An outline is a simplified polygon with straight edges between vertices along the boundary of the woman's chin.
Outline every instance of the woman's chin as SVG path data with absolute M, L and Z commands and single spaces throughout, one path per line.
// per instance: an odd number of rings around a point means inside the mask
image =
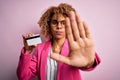
M 66 36 L 62 36 L 59 35 L 54 37 L 56 39 L 64 39 L 65 37 Z

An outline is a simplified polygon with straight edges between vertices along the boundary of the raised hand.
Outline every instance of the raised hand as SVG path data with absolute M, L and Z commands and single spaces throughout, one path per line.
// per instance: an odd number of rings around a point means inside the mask
M 51 54 L 51 58 L 56 59 L 54 60 L 60 61 L 66 64 L 77 67 L 86 67 L 86 68 L 91 66 L 94 62 L 95 56 L 94 44 L 90 34 L 90 32 L 86 23 L 81 20 L 78 14 L 72 11 L 69 14 L 69 18 L 66 18 L 66 32 L 68 40 L 69 46 L 70 51 L 68 56 L 66 57 L 63 56 L 59 54 L 53 53 Z
M 28 54 L 32 52 L 32 51 L 36 46 L 37 45 L 28 46 L 28 45 L 25 39 L 26 38 L 34 36 L 34 34 L 32 33 L 28 33 L 24 35 L 22 35 L 23 39 L 24 48 L 25 50 L 25 54 Z

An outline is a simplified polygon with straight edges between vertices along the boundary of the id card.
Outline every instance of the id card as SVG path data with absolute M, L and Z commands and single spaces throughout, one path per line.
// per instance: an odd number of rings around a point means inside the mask
M 40 34 L 37 34 L 31 37 L 26 38 L 26 39 L 28 46 L 36 45 L 37 44 L 42 43 L 40 36 Z

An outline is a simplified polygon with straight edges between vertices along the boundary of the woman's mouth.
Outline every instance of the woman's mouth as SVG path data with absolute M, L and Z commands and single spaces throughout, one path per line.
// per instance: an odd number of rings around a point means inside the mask
M 56 35 L 60 35 L 64 32 L 60 31 L 56 31 L 56 33 L 55 31 Z

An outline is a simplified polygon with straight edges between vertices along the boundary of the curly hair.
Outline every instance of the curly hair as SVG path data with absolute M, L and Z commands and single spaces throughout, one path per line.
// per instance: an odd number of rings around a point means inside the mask
M 46 38 L 51 39 L 52 37 L 52 35 L 50 31 L 50 24 L 51 18 L 52 18 L 54 14 L 61 14 L 65 17 L 68 17 L 68 12 L 70 11 L 74 11 L 75 13 L 75 9 L 70 5 L 65 3 L 62 3 L 57 6 L 53 6 L 47 9 L 41 17 L 39 21 L 38 22 L 39 25 L 41 29 L 41 34 Z

